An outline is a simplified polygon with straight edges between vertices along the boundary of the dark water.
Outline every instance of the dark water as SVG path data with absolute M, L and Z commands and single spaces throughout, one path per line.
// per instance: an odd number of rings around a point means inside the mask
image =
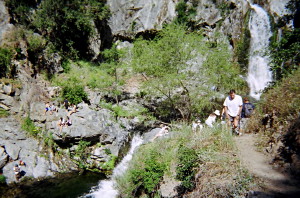
M 95 173 L 87 172 L 89 173 L 84 173 L 80 175 L 78 173 L 74 174 L 63 175 L 59 178 L 52 178 L 37 182 L 31 182 L 24 184 L 12 186 L 2 190 L 0 197 L 4 197 L 27 198 L 76 198 L 90 191 L 91 187 L 96 186 L 100 180 L 104 179 L 105 175 L 99 173 Z

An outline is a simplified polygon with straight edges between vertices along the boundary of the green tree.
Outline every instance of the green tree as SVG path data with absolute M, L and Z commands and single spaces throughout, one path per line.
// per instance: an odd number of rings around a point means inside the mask
M 52 42 L 54 43 L 55 47 L 69 57 L 74 58 L 81 56 L 86 56 L 88 51 L 88 42 L 89 38 L 94 32 L 95 25 L 94 24 L 95 21 L 104 20 L 109 16 L 109 10 L 107 6 L 105 0 L 63 0 L 59 1 L 53 0 L 43 0 L 40 4 L 33 17 L 33 23 L 36 28 Z

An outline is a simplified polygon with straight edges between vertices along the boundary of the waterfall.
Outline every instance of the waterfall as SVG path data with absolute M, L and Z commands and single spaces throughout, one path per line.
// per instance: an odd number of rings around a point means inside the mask
M 89 198 L 114 198 L 118 196 L 118 192 L 115 187 L 116 183 L 115 179 L 119 176 L 123 175 L 126 171 L 131 160 L 134 152 L 138 146 L 139 146 L 143 143 L 143 139 L 139 136 L 134 136 L 133 141 L 132 139 L 131 147 L 128 153 L 122 160 L 115 168 L 113 172 L 112 176 L 110 180 L 102 180 L 97 187 L 92 188 L 91 193 L 87 195 L 86 195 L 82 197 Z
M 258 100 L 260 99 L 261 91 L 268 86 L 268 83 L 272 81 L 272 73 L 269 66 L 270 58 L 268 55 L 269 40 L 272 35 L 270 23 L 268 15 L 264 9 L 257 5 L 251 5 L 252 11 L 249 22 L 249 28 L 251 35 L 249 58 L 248 72 L 247 81 L 250 88 L 250 96 Z

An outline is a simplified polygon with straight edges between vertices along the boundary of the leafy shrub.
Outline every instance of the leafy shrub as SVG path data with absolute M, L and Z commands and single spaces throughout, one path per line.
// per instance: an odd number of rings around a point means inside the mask
M 159 159 L 161 156 L 161 154 L 155 151 L 150 151 L 148 157 L 147 155 L 144 162 L 144 165 L 142 169 L 133 169 L 130 171 L 132 182 L 140 186 L 137 188 L 144 189 L 147 194 L 149 194 L 153 192 L 155 188 L 159 183 L 162 179 L 162 178 L 166 169 L 166 165 L 160 162 Z
M 35 126 L 34 122 L 31 120 L 29 116 L 27 116 L 22 122 L 21 127 L 24 131 L 28 132 L 28 134 L 34 137 L 38 137 L 36 136 L 41 132 L 39 128 Z
M 296 28 L 295 30 L 289 31 L 286 30 L 283 35 L 280 41 L 276 42 L 273 43 L 271 47 L 271 53 L 273 65 L 271 66 L 275 76 L 277 80 L 279 80 L 291 73 L 299 68 L 300 60 L 300 53 L 299 55 L 300 47 L 300 28 Z
M 4 48 L 0 48 L 0 78 L 2 77 L 6 77 L 7 75 L 10 71 L 10 67 L 12 56 L 13 54 L 11 50 Z
M 182 181 L 182 185 L 185 189 L 190 190 L 192 190 L 193 189 L 195 185 L 194 182 L 194 178 L 196 171 L 195 167 L 196 168 L 197 167 L 198 157 L 194 149 L 187 148 L 186 146 L 181 145 L 178 150 L 178 162 L 176 170 L 177 176 L 176 174 L 176 179 Z
M 86 161 L 90 155 L 88 150 L 88 146 L 92 143 L 91 142 L 83 141 L 85 140 L 80 140 L 78 145 L 73 154 L 76 158 L 75 162 L 76 162 L 79 167 L 79 168 L 83 169 L 88 168 L 88 164 L 86 164 Z
M 68 101 L 72 104 L 77 104 L 83 101 L 88 101 L 87 93 L 84 90 L 84 86 L 78 83 L 80 82 L 76 79 L 71 79 L 69 83 L 70 84 L 67 84 L 63 85 L 62 92 L 62 97 L 68 99 Z
M 110 157 L 109 160 L 101 165 L 101 169 L 109 171 L 112 171 L 114 168 L 116 164 L 116 162 L 118 158 L 118 157 L 112 154 L 109 154 Z

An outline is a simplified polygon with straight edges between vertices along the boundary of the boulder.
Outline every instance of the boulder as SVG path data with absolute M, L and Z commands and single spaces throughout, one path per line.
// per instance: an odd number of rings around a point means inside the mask
M 15 142 L 10 141 L 6 141 L 5 148 L 6 152 L 10 157 L 11 159 L 16 160 L 19 158 L 19 153 L 21 149 L 21 147 Z
M 8 160 L 8 155 L 0 155 L 0 169 L 2 169 L 6 164 Z
M 50 165 L 49 160 L 47 160 L 43 157 L 37 156 L 37 160 L 36 165 L 33 169 L 32 174 L 34 178 L 36 178 L 48 176 L 53 176 L 53 174 L 51 170 L 50 169 Z

